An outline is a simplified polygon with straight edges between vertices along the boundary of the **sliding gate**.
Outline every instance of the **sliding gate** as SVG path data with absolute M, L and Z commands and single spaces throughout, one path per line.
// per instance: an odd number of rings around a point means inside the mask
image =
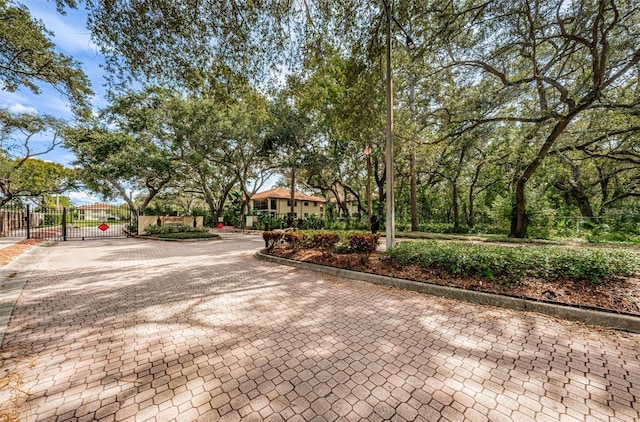
M 45 208 L 28 205 L 21 206 L 9 205 L 0 208 L 0 236 L 12 237 L 37 238 L 53 240 L 64 240 L 118 237 L 127 237 L 133 228 L 134 234 L 136 221 L 128 207 L 123 205 L 98 204 L 84 206 L 55 208 Z

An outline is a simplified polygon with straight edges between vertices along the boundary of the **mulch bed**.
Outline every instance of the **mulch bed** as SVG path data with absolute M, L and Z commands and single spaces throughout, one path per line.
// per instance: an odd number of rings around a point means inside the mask
M 399 267 L 394 265 L 381 253 L 374 253 L 364 262 L 352 254 L 325 254 L 321 251 L 311 249 L 293 250 L 285 246 L 280 246 L 264 252 L 272 255 L 295 260 L 380 275 L 478 291 L 575 305 L 596 307 L 615 312 L 622 312 L 640 315 L 640 278 L 617 278 L 609 279 L 597 284 L 588 280 L 527 278 L 512 284 L 477 276 L 454 276 L 438 269 L 424 269 L 417 265 Z
M 4 266 L 33 246 L 41 243 L 46 240 L 40 239 L 27 239 L 19 242 L 13 245 L 0 249 L 0 266 Z

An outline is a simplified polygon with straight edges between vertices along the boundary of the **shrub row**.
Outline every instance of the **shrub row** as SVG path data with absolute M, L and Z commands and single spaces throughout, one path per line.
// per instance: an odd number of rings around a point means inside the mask
M 598 283 L 609 277 L 622 276 L 631 276 L 640 269 L 640 260 L 638 254 L 624 249 L 584 248 L 553 246 L 510 246 L 428 241 L 400 242 L 386 254 L 395 265 L 417 264 L 426 269 L 441 269 L 453 275 L 476 275 L 508 282 L 515 282 L 525 277 L 585 279 Z
M 272 248 L 283 239 L 292 249 L 306 249 L 317 248 L 328 254 L 337 250 L 344 252 L 352 252 L 360 254 L 365 254 L 367 258 L 377 248 L 379 236 L 362 232 L 340 232 L 340 233 L 324 231 L 306 231 L 288 232 L 284 233 L 276 231 L 265 231 L 263 237 L 267 248 Z
M 174 225 L 158 226 L 153 225 L 145 228 L 144 230 L 144 234 L 149 235 L 159 234 L 178 233 L 206 232 L 208 230 L 205 228 L 195 228 L 191 226 L 172 226 Z
M 167 233 L 158 235 L 159 238 L 168 239 L 203 239 L 203 238 L 207 239 L 220 238 L 219 234 L 204 232 L 206 231 L 199 231 L 195 232 L 191 231 L 192 232 L 185 232 Z

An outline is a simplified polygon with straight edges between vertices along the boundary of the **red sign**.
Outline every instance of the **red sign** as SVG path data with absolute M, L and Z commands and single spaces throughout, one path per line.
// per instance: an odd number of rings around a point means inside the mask
M 102 223 L 102 224 L 98 226 L 99 229 L 104 232 L 105 231 L 108 229 L 109 229 L 109 227 L 106 223 Z

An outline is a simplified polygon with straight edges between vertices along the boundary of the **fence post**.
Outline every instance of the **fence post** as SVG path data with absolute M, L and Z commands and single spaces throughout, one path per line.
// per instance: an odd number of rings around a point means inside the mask
M 26 207 L 26 223 L 27 239 L 31 239 L 30 234 L 31 220 L 30 209 L 30 205 L 27 204 Z
M 63 207 L 62 216 L 62 229 L 63 241 L 67 241 L 67 208 L 65 207 Z

